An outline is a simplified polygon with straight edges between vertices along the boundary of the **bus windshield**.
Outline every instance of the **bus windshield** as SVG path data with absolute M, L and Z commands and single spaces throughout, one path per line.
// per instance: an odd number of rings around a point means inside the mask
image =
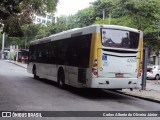
M 123 30 L 111 29 L 102 29 L 101 32 L 102 41 L 102 45 L 106 47 L 124 48 L 131 49 L 136 49 L 138 48 L 139 38 L 139 33 L 128 31 Z

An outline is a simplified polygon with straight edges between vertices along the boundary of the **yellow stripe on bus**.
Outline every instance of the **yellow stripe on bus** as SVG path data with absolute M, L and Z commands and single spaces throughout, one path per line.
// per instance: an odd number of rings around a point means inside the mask
M 90 54 L 90 60 L 89 67 L 91 68 L 93 65 L 93 60 L 99 58 L 98 61 L 98 67 L 100 67 L 100 63 L 99 59 L 101 58 L 101 53 L 98 54 L 98 48 L 101 48 L 101 38 L 100 33 L 92 33 L 91 47 Z
M 140 37 L 138 50 L 139 52 L 138 53 L 138 57 L 137 70 L 142 69 L 142 67 L 141 63 L 143 59 L 143 39 L 141 38 Z

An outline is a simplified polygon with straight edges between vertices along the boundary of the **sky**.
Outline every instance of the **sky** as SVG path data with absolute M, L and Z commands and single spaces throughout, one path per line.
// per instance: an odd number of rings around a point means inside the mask
M 57 6 L 57 9 L 56 16 L 64 15 L 68 15 L 67 16 L 72 14 L 72 15 L 78 12 L 78 10 L 80 10 L 90 6 L 90 4 L 89 3 L 94 1 L 96 0 L 59 0 L 59 2 Z

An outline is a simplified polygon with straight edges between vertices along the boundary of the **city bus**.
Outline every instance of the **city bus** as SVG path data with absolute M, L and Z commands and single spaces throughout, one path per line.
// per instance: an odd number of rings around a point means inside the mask
M 27 69 L 29 73 L 32 73 L 35 79 L 39 78 L 39 77 L 51 80 L 57 82 L 59 87 L 63 88 L 66 85 L 68 85 L 79 88 L 91 88 L 114 89 L 125 89 L 141 88 L 142 79 L 142 68 L 143 46 L 143 32 L 137 29 L 127 27 L 123 26 L 111 25 L 92 25 L 86 27 L 73 29 L 54 34 L 44 38 L 33 41 L 30 43 L 28 61 L 28 67 Z

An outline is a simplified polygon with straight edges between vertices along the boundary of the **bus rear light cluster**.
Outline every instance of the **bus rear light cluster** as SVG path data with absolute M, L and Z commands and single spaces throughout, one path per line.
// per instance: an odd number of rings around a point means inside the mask
M 97 67 L 97 63 L 95 63 L 94 62 L 93 67 Z
M 141 78 L 142 76 L 142 69 L 140 69 L 138 73 L 138 78 Z
M 96 77 L 97 75 L 97 59 L 94 59 L 93 63 L 92 72 Z
M 144 62 L 140 61 L 140 68 L 138 72 L 138 78 L 141 78 L 142 76 L 142 72 L 143 74 L 142 67 L 143 63 Z
M 97 69 L 92 68 L 92 72 L 96 77 L 97 73 Z
M 140 69 L 142 69 L 143 63 L 141 60 L 140 65 Z

